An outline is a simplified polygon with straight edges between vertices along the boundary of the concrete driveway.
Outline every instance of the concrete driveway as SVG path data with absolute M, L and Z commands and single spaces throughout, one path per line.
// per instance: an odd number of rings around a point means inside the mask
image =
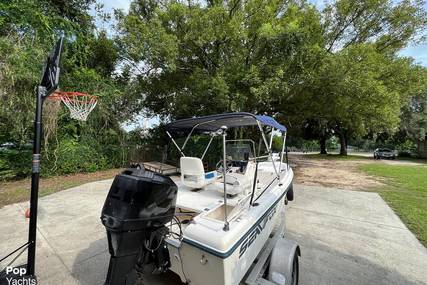
M 378 194 L 320 187 L 295 185 L 296 200 L 289 205 L 286 219 L 289 237 L 295 239 L 300 244 L 302 253 L 300 284 L 427 284 L 427 250 L 416 239 Z M 99 220 L 101 208 L 112 180 L 107 180 L 87 184 L 41 198 L 40 205 L 38 235 L 38 247 L 36 269 L 40 284 L 76 284 L 91 285 L 102 284 L 105 279 L 109 257 L 104 229 Z M 23 215 L 28 203 L 20 203 L 0 208 L 0 257 L 24 243 L 27 237 L 27 221 Z M 179 284 L 179 280 L 173 273 L 165 276 L 145 280 L 147 284 Z M 15 264 L 24 263 L 26 258 L 24 254 Z M 7 263 L 3 262 L 0 266 L 2 269 Z

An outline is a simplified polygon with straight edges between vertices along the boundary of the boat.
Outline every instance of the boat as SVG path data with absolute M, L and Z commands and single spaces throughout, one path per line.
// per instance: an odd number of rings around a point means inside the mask
M 179 154 L 179 175 L 166 176 L 146 170 L 132 170 L 122 174 L 124 178 L 115 180 L 109 195 L 137 186 L 127 187 L 134 182 L 122 182 L 137 177 L 140 192 L 145 190 L 143 205 L 127 221 L 132 223 L 140 219 L 139 234 L 135 237 L 136 227 L 123 229 L 113 213 L 123 212 L 124 205 L 111 204 L 107 198 L 101 219 L 107 228 L 111 259 L 106 284 L 133 284 L 136 271 L 145 274 L 156 274 L 170 270 L 179 275 L 182 282 L 187 284 L 206 285 L 259 284 L 261 278 L 267 284 L 298 284 L 298 258 L 300 250 L 297 244 L 284 238 L 284 220 L 285 204 L 293 198 L 293 172 L 288 162 L 286 148 L 286 128 L 271 117 L 243 112 L 236 112 L 177 120 L 166 125 L 166 132 Z M 211 149 L 213 140 L 221 140 L 222 156 L 214 169 L 207 169 L 204 159 L 208 153 L 216 150 Z M 189 156 L 188 144 L 192 136 L 209 138 L 201 156 Z M 230 138 L 234 128 L 251 128 L 251 132 L 258 130 L 259 144 L 252 138 Z M 280 154 L 273 156 L 272 147 L 274 134 L 280 134 L 283 140 Z M 185 139 L 182 145 L 178 144 L 177 138 L 184 135 Z M 129 198 L 130 204 L 138 204 L 134 198 Z M 135 244 L 132 251 L 127 248 L 131 243 Z M 162 198 L 158 198 L 159 193 L 168 193 Z M 123 235 L 132 235 L 129 239 Z

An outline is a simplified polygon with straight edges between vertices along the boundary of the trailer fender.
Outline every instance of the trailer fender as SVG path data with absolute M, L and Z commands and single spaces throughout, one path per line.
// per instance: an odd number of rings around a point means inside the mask
M 299 245 L 295 241 L 286 239 L 284 238 L 280 238 L 274 247 L 271 254 L 269 268 L 268 276 L 268 280 L 276 284 L 283 285 L 292 284 L 292 272 L 293 262 L 294 256 L 301 256 Z

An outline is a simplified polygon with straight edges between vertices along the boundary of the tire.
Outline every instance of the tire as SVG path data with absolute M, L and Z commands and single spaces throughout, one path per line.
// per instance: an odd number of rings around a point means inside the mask
M 299 257 L 296 251 L 293 259 L 292 272 L 292 280 L 291 284 L 294 285 L 298 285 L 299 281 Z
M 293 185 L 292 183 L 290 188 L 286 194 L 287 199 L 288 201 L 292 201 L 294 200 L 294 196 Z

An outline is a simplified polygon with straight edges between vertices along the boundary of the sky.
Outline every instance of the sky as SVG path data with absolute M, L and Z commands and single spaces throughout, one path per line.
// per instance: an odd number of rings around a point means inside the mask
M 427 43 L 423 43 L 425 44 L 410 45 L 399 52 L 401 56 L 412 57 L 416 63 L 421 65 L 427 67 Z M 112 13 L 114 9 L 121 9 L 125 12 L 128 12 L 131 0 L 98 0 L 98 3 L 102 3 L 104 6 L 104 11 L 108 13 Z M 124 128 L 129 131 L 137 127 L 152 127 L 160 122 L 158 118 L 145 118 L 140 116 L 134 122 L 130 122 L 124 125 Z M 308 0 L 315 5 L 320 9 L 322 9 L 326 0 Z M 109 24 L 103 23 L 97 20 L 96 24 L 98 28 L 103 29 L 110 30 Z M 96 14 L 94 8 L 92 10 L 92 14 Z

